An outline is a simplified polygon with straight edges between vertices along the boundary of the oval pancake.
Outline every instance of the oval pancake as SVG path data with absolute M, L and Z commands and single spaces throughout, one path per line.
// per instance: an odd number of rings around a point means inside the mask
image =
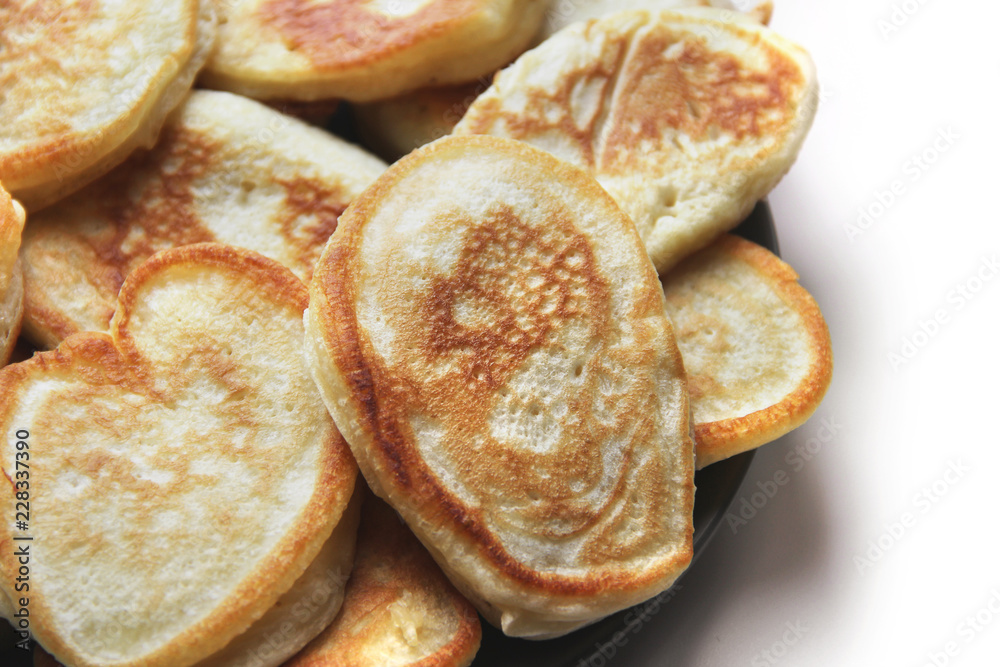
M 184 96 L 210 52 L 215 38 L 215 20 L 210 1 L 190 0 L 114 2 L 106 0 L 14 0 L 0 5 L 0 112 L 0 180 L 32 212 L 63 197 L 122 162 L 135 148 L 152 146 L 166 116 Z
M 30 531 L 9 521 L 0 525 L 0 541 L 11 545 L 16 536 L 31 535 L 31 635 L 66 665 L 189 666 L 218 651 L 267 612 L 312 563 L 342 517 L 353 490 L 357 469 L 302 361 L 302 315 L 309 297 L 306 288 L 288 269 L 255 253 L 213 243 L 162 251 L 139 267 L 125 282 L 109 333 L 86 332 L 69 338 L 57 349 L 0 370 L 0 462 L 12 481 L 0 498 L 0 507 L 14 518 L 16 481 L 30 481 Z M 0 552 L 0 587 L 12 603 L 19 564 L 13 550 Z
M 472 105 L 455 130 L 455 134 L 491 134 L 525 141 L 590 170 L 635 223 L 654 264 L 661 273 L 740 222 L 791 166 L 811 124 L 818 93 L 813 65 L 805 51 L 749 18 L 735 12 L 708 8 L 670 12 L 628 11 L 567 27 L 505 69 Z
M 799 277 L 791 267 L 764 248 L 738 237 L 725 235 L 709 246 L 684 261 L 662 279 L 668 312 L 672 320 L 687 373 L 699 468 L 774 440 L 804 423 L 820 404 L 832 378 L 832 350 L 827 326 L 815 301 L 797 281 Z
M 221 92 L 195 91 L 167 121 L 159 144 L 150 152 L 139 152 L 110 174 L 70 198 L 33 216 L 25 232 L 21 253 L 25 267 L 25 334 L 39 345 L 50 348 L 74 332 L 106 330 L 121 283 L 133 269 L 159 249 L 201 242 L 219 242 L 252 249 L 280 262 L 308 282 L 314 265 L 346 205 L 382 172 L 386 166 L 375 157 L 326 133 L 245 98 Z
M 23 284 L 22 269 L 18 259 L 18 252 L 25 220 L 25 211 L 0 184 L 0 366 L 5 365 L 10 359 L 16 344 L 21 325 L 23 306 Z
M 691 560 L 694 446 L 689 436 L 686 381 L 656 275 L 631 224 L 597 183 L 583 171 L 528 145 L 494 137 L 446 137 L 401 159 L 349 207 L 316 268 L 306 320 L 309 367 L 371 488 L 397 510 L 453 582 L 487 618 L 510 635 L 538 638 L 563 634 L 666 589 Z
M 523 51 L 540 25 L 548 2 L 541 0 L 237 0 L 220 4 L 221 20 L 219 46 L 207 64 L 202 80 L 210 87 L 228 90 L 259 99 L 280 98 L 304 100 L 339 98 L 361 103 L 388 98 L 424 87 L 467 82 L 502 67 Z
M 481 632 L 479 618 L 471 604 L 457 592 L 427 552 L 388 505 L 370 494 L 366 494 L 355 560 L 341 610 L 335 622 L 283 667 L 465 667 L 471 663 L 479 647 Z

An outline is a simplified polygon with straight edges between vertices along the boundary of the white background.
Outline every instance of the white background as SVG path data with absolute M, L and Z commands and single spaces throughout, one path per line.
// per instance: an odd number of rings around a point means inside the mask
M 825 92 L 814 125 L 798 161 L 770 198 L 784 259 L 796 269 L 826 316 L 835 349 L 833 386 L 813 419 L 794 433 L 761 449 L 736 500 L 748 499 L 780 469 L 791 477 L 745 525 L 723 525 L 678 592 L 642 631 L 631 636 L 608 664 L 692 666 L 767 665 L 852 666 L 999 665 L 1000 657 L 1000 438 L 997 434 L 1000 320 L 1000 277 L 988 268 L 990 259 L 1000 260 L 1000 91 L 1000 7 L 985 0 L 776 0 L 771 27 L 810 50 Z M 811 445 L 818 452 L 804 465 L 789 461 L 790 451 Z M 911 160 L 926 153 L 931 163 L 922 168 Z M 875 214 L 858 225 L 859 207 Z M 835 424 L 833 438 L 821 425 L 823 418 Z M 895 180 L 902 195 L 886 196 Z M 891 363 L 890 353 L 899 353 L 904 363 Z M 943 313 L 937 329 L 926 322 Z M 920 347 L 904 350 L 904 339 Z

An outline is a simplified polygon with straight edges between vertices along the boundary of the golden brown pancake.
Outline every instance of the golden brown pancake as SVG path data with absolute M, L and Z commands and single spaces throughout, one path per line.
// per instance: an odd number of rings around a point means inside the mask
M 346 205 L 383 171 L 385 164 L 362 150 L 253 101 L 226 93 L 197 90 L 168 120 L 159 143 L 151 152 L 139 152 L 122 166 L 69 199 L 35 215 L 26 229 L 21 255 L 25 265 L 25 333 L 40 345 L 51 348 L 74 332 L 107 329 L 121 283 L 133 269 L 159 249 L 201 242 L 218 242 L 249 248 L 281 262 L 307 282 L 314 264 Z
M 278 98 L 305 100 L 341 98 L 360 103 L 389 98 L 420 88 L 466 82 L 499 69 L 523 51 L 539 27 L 547 4 L 544 0 L 235 0 L 220 4 L 221 20 L 219 47 L 209 61 L 202 79 L 207 85 L 261 99 Z
M 471 604 L 454 588 L 427 552 L 392 509 L 371 494 L 366 494 L 354 566 L 341 610 L 335 621 L 300 653 L 286 663 L 284 667 L 462 667 L 471 663 L 478 649 L 481 635 L 479 618 Z
M 11 357 L 16 344 L 21 324 L 23 304 L 23 287 L 22 270 L 18 259 L 18 255 L 25 218 L 25 212 L 18 202 L 13 200 L 0 183 L 0 366 L 5 365 Z
M 186 0 L 114 2 L 107 0 L 11 0 L 0 5 L 0 158 L 0 180 L 32 212 L 63 197 L 122 162 L 135 148 L 152 146 L 165 117 L 186 93 L 213 46 L 216 24 L 210 1 Z
M 493 622 L 510 635 L 540 638 L 565 633 L 663 591 L 690 562 L 694 447 L 689 435 L 686 381 L 657 276 L 630 221 L 589 174 L 526 144 L 493 137 L 468 136 L 443 138 L 401 159 L 349 207 L 316 268 L 306 320 L 309 364 L 326 401 L 372 489 L 398 511 L 456 586 Z
M 791 166 L 811 124 L 816 105 L 817 85 L 812 64 L 806 52 L 748 17 L 732 11 L 694 8 L 675 12 L 628 11 L 567 27 L 502 71 L 491 88 L 478 97 L 455 130 L 455 134 L 489 134 L 523 140 L 591 171 L 635 223 L 654 264 L 661 273 L 740 222 Z
M 766 249 L 738 237 L 725 235 L 710 246 L 688 258 L 663 278 L 667 305 L 687 371 L 699 468 L 774 440 L 804 423 L 820 404 L 832 377 L 832 353 L 828 330 L 816 302 L 800 284 L 794 270 Z
M 305 287 L 288 269 L 255 253 L 211 243 L 166 250 L 141 265 L 125 282 L 109 333 L 86 332 L 69 338 L 57 349 L 0 370 L 0 462 L 12 482 L 0 496 L 0 509 L 14 518 L 18 482 L 30 482 L 30 525 L 0 524 L 0 542 L 14 544 L 14 537 L 31 535 L 31 634 L 49 652 L 66 665 L 188 666 L 218 651 L 266 613 L 312 563 L 342 517 L 355 484 L 356 467 L 302 363 L 302 314 L 309 296 Z M 0 590 L 13 602 L 19 564 L 12 548 L 0 551 Z M 30 457 L 30 470 L 16 463 Z M 353 536 L 341 548 L 353 548 Z
M 354 106 L 354 117 L 364 143 L 386 160 L 393 161 L 426 144 L 450 134 L 477 96 L 489 87 L 492 77 L 482 77 L 478 81 L 467 84 L 445 87 L 427 88 L 386 100 Z

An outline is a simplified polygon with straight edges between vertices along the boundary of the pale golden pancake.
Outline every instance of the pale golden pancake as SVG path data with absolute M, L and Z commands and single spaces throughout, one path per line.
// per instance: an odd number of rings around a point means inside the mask
M 197 667 L 245 667 L 250 664 L 259 667 L 277 667 L 325 629 L 339 611 L 344 598 L 346 580 L 351 569 L 361 504 L 358 492 L 364 484 L 356 486 L 355 494 L 333 532 L 311 564 L 287 592 L 281 596 L 272 608 L 220 651 L 197 663 Z M 37 644 L 34 653 L 34 667 L 64 667 Z
M 202 78 L 207 85 L 261 99 L 280 98 L 307 100 L 338 98 L 361 102 L 390 98 L 423 87 L 468 82 L 502 67 L 522 52 L 540 26 L 547 4 L 546 0 L 234 0 L 219 4 L 221 22 L 218 49 L 209 60 Z
M 0 5 L 0 153 L 0 180 L 32 212 L 61 198 L 122 162 L 135 148 L 152 146 L 166 115 L 183 97 L 210 53 L 215 38 L 215 21 L 210 1 L 185 0 L 116 2 L 108 0 L 13 0 Z
M 450 134 L 477 96 L 489 87 L 492 79 L 484 77 L 477 81 L 461 85 L 423 89 L 391 99 L 354 106 L 354 115 L 358 129 L 364 143 L 386 160 L 393 161 L 426 144 Z
M 162 251 L 139 267 L 124 283 L 109 333 L 86 332 L 67 339 L 58 349 L 0 370 L 1 462 L 13 485 L 0 495 L 1 510 L 15 517 L 15 483 L 30 480 L 30 529 L 8 522 L 0 523 L 0 541 L 11 545 L 15 536 L 31 535 L 31 633 L 44 648 L 66 665 L 189 666 L 216 652 L 265 614 L 312 563 L 342 516 L 355 484 L 356 467 L 302 363 L 302 314 L 309 296 L 305 287 L 288 269 L 255 253 L 214 243 Z M 12 603 L 19 564 L 12 549 L 0 551 L 0 588 Z M 30 471 L 16 464 L 30 453 Z
M 341 610 L 333 624 L 283 667 L 463 667 L 471 663 L 478 649 L 481 635 L 479 618 L 471 604 L 453 587 L 427 552 L 390 507 L 370 494 L 366 494 L 354 566 Z
M 661 273 L 742 220 L 791 166 L 810 126 L 816 108 L 817 86 L 812 63 L 805 51 L 749 18 L 732 11 L 702 8 L 673 12 L 628 11 L 567 27 L 498 74 L 492 87 L 476 100 L 455 130 L 455 134 L 492 134 L 526 141 L 591 171 L 635 223 L 655 266 Z
M 9 360 L 16 344 L 21 325 L 23 304 L 23 287 L 22 270 L 18 259 L 18 255 L 25 218 L 25 212 L 18 202 L 13 200 L 0 183 L 0 366 L 5 365 Z
M 820 404 L 832 377 L 832 350 L 827 326 L 815 301 L 798 282 L 796 271 L 766 249 L 738 237 L 725 235 L 710 246 L 688 258 L 663 278 L 668 313 L 672 319 L 687 373 L 699 468 L 774 440 L 804 423 Z
M 308 365 L 371 487 L 399 512 L 458 588 L 493 622 L 510 635 L 540 638 L 562 634 L 663 591 L 690 562 L 694 449 L 689 433 L 686 381 L 657 276 L 631 223 L 589 174 L 526 144 L 493 137 L 446 137 L 401 159 L 349 207 L 316 268 L 306 320 Z
M 382 162 L 358 148 L 253 101 L 226 93 L 197 91 L 169 119 L 158 144 L 151 152 L 139 152 L 110 174 L 65 201 L 33 216 L 25 232 L 21 254 L 25 267 L 25 333 L 40 346 L 53 347 L 70 334 L 87 330 L 106 331 L 121 283 L 133 269 L 159 249 L 201 242 L 219 242 L 251 249 L 281 262 L 306 282 L 339 216 L 349 203 L 386 168 Z

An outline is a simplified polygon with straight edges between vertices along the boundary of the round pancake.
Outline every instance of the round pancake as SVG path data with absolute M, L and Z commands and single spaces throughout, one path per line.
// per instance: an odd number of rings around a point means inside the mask
M 121 163 L 135 148 L 152 146 L 165 117 L 182 98 L 209 55 L 214 39 L 215 22 L 210 1 L 172 0 L 165 2 L 111 2 L 107 0 L 13 0 L 0 6 L 0 154 L 0 180 L 31 212 L 54 202 Z
M 820 404 L 832 377 L 832 352 L 828 329 L 816 303 L 799 282 L 793 269 L 764 248 L 738 237 L 725 235 L 710 246 L 688 258 L 662 279 L 668 312 L 672 320 L 687 373 L 699 468 L 774 440 L 804 423 Z
M 386 160 L 393 161 L 428 143 L 450 134 L 477 96 L 489 87 L 491 79 L 485 77 L 475 82 L 453 86 L 423 89 L 387 100 L 354 106 L 354 115 L 358 129 L 364 143 Z
M 316 268 L 306 320 L 308 362 L 327 404 L 373 490 L 396 509 L 453 582 L 487 618 L 510 635 L 540 638 L 562 634 L 663 591 L 689 563 L 691 552 L 694 447 L 689 435 L 686 381 L 657 276 L 632 225 L 597 182 L 581 170 L 528 145 L 497 137 L 446 137 L 401 159 L 349 207 Z
M 280 98 L 307 100 L 338 98 L 361 102 L 390 98 L 419 88 L 471 81 L 504 66 L 524 50 L 541 23 L 547 3 L 542 0 L 235 0 L 220 4 L 221 23 L 218 48 L 208 62 L 202 78 L 206 85 L 261 99 Z
M 201 242 L 217 242 L 248 248 L 283 263 L 305 282 L 346 205 L 385 169 L 384 163 L 346 142 L 248 99 L 222 92 L 195 91 L 168 120 L 154 150 L 138 152 L 116 170 L 63 202 L 34 215 L 25 232 L 21 255 L 26 263 L 25 333 L 39 345 L 50 348 L 74 332 L 107 329 L 123 279 L 137 266 L 159 249 Z
M 497 76 L 492 87 L 477 98 L 456 128 L 455 134 L 490 134 L 526 141 L 591 171 L 635 223 L 654 264 L 661 273 L 740 222 L 791 166 L 811 124 L 816 107 L 817 85 L 811 60 L 804 51 L 753 20 L 733 11 L 688 8 L 682 12 L 623 11 L 592 22 L 573 24 L 523 56 Z
M 58 349 L 0 370 L 0 461 L 13 482 L 0 497 L 1 509 L 14 518 L 16 481 L 30 481 L 30 531 L 11 522 L 0 523 L 0 541 L 9 544 L 26 533 L 31 535 L 31 633 L 56 658 L 68 665 L 188 666 L 216 652 L 265 614 L 305 571 L 340 520 L 353 490 L 357 469 L 303 365 L 302 315 L 309 297 L 306 288 L 289 270 L 255 253 L 212 243 L 165 250 L 144 263 L 125 281 L 109 334 L 84 332 L 66 340 Z M 12 602 L 19 565 L 12 549 L 0 552 L 0 587 Z M 16 463 L 30 457 L 30 470 Z
M 471 604 L 453 587 L 430 556 L 390 507 L 370 494 L 366 493 L 355 561 L 340 614 L 330 626 L 283 667 L 464 667 L 471 663 L 479 647 L 481 632 L 479 618 Z
M 9 360 L 16 344 L 22 318 L 23 300 L 23 286 L 22 269 L 18 259 L 18 252 L 25 220 L 25 213 L 23 209 L 0 184 L 0 366 L 5 365 Z

